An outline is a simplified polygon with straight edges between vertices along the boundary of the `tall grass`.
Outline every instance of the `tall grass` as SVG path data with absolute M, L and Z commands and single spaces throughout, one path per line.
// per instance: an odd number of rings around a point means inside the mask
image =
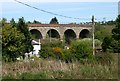
M 39 59 L 38 61 L 38 59 L 34 61 L 28 61 L 24 62 L 26 61 L 19 62 L 8 64 L 3 64 L 3 79 L 57 79 L 55 78 L 60 79 L 115 79 L 119 78 L 117 76 L 118 72 L 117 74 L 118 65 L 117 62 L 117 55 L 114 54 L 115 57 L 114 57 L 116 60 L 112 61 L 108 64 L 103 64 L 99 62 L 91 63 L 84 62 L 86 63 L 80 63 L 77 61 L 70 63 L 66 63 L 62 61 L 58 60 L 59 61 L 53 60 L 49 60 Z

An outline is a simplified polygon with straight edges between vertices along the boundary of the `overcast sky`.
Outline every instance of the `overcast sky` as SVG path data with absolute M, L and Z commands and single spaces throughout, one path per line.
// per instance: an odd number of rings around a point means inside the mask
M 13 18 L 17 21 L 19 17 L 24 17 L 26 21 L 30 21 L 37 20 L 44 23 L 49 23 L 52 17 L 57 17 L 58 21 L 61 23 L 69 23 L 74 22 L 78 23 L 83 22 L 89 22 L 91 18 L 92 15 L 94 15 L 97 20 L 95 21 L 102 21 L 104 17 L 105 18 L 107 22 L 107 20 L 115 20 L 118 14 L 118 0 L 104 0 L 107 2 L 104 2 L 100 0 L 97 1 L 99 2 L 95 2 L 95 0 L 89 0 L 91 1 L 85 0 L 83 1 L 85 2 L 81 2 L 84 0 L 59 0 L 59 2 L 57 2 L 57 0 L 26 0 L 18 0 L 25 3 L 26 3 L 30 5 L 38 8 L 41 9 L 51 12 L 61 15 L 78 18 L 81 18 L 79 19 L 66 18 L 59 16 L 50 14 L 37 10 L 34 9 L 21 4 L 16 2 L 13 0 L 4 0 L 2 3 L 2 0 L 1 0 L 2 4 L 0 11 L 1 10 L 0 14 L 2 18 L 3 17 L 4 17 L 8 19 L 9 21 L 12 17 Z

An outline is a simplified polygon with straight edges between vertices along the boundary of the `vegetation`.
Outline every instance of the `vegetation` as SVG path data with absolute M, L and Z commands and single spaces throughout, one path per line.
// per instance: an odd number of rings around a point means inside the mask
M 51 19 L 50 24 L 59 24 L 59 23 L 56 17 L 55 17 Z
M 44 43 L 43 42 L 42 47 L 40 51 L 40 57 L 43 58 L 55 58 L 56 51 L 58 53 L 57 49 L 58 50 L 59 48 L 59 50 L 63 49 L 64 45 L 63 47 L 63 43 L 62 45 L 60 41 L 55 41 L 57 42 L 52 42 Z
M 2 48 L 3 48 L 2 50 L 3 60 L 7 62 L 14 61 L 16 61 L 16 57 L 17 58 L 21 56 L 23 56 L 24 59 L 24 55 L 26 52 L 30 52 L 33 48 L 31 42 L 31 35 L 27 27 L 27 24 L 25 22 L 23 17 L 19 19 L 18 23 L 15 23 L 14 19 L 13 18 L 10 22 L 10 24 L 6 23 L 6 19 L 4 17 L 1 22 L 2 26 Z
M 39 60 L 23 62 L 17 62 L 9 64 L 3 64 L 3 79 L 115 79 L 119 78 L 117 76 L 118 73 L 117 72 L 118 66 L 117 68 L 118 63 L 117 56 L 117 54 L 111 54 L 112 56 L 115 60 L 110 60 L 109 56 L 106 56 L 109 54 L 105 54 L 107 55 L 102 57 L 104 58 L 99 58 L 99 62 L 93 63 L 84 63 L 84 64 L 77 61 L 70 63 L 66 63 L 61 61 L 51 60 L 39 59 Z M 109 60 L 104 60 L 107 58 L 109 58 Z
M 25 23 L 24 18 L 20 18 L 18 23 L 15 23 L 13 18 L 10 23 L 11 24 L 6 24 L 6 18 L 1 21 L 3 32 L 3 38 L 2 36 L 3 44 L 2 42 L 3 48 L 3 54 L 4 60 L 8 59 L 16 62 L 3 63 L 3 79 L 117 79 L 118 70 L 118 54 L 114 54 L 119 52 L 120 41 L 119 36 L 120 38 L 119 26 L 120 28 L 120 16 L 118 16 L 117 20 L 114 22 L 110 22 L 110 24 L 103 24 L 97 23 L 95 29 L 95 46 L 97 47 L 101 47 L 101 45 L 104 52 L 97 53 L 94 57 L 92 54 L 92 41 L 90 38 L 86 38 L 79 40 L 72 40 L 69 45 L 69 49 L 65 49 L 64 46 L 64 41 L 60 41 L 56 40 L 53 42 L 48 42 L 46 43 L 43 39 L 42 44 L 42 48 L 40 51 L 40 58 L 33 57 L 31 58 L 34 58 L 34 62 L 33 60 L 25 61 L 27 60 L 20 61 L 16 61 L 16 58 L 20 56 L 24 56 L 24 53 L 32 50 L 31 39 L 31 35 L 27 28 L 27 24 Z M 50 23 L 54 24 L 52 23 L 58 24 L 57 18 L 56 20 L 52 19 Z M 116 22 L 116 26 L 115 28 L 115 24 Z
M 109 37 L 107 36 L 105 37 L 102 44 L 102 48 L 104 51 L 105 52 L 108 50 L 106 49 L 110 50 L 115 53 L 120 53 L 120 31 L 119 33 L 120 29 L 120 14 L 116 20 L 116 24 L 115 28 L 112 29 L 112 33 Z
M 42 45 L 42 49 L 40 51 L 40 56 L 41 58 L 50 59 L 50 58 L 58 60 L 62 60 L 68 62 L 72 62 L 72 60 L 76 61 L 74 60 L 80 61 L 87 60 L 91 59 L 91 60 L 93 59 L 92 50 L 92 40 L 88 38 L 85 39 L 77 40 L 76 41 L 72 41 L 71 45 L 70 46 L 69 45 L 70 49 L 65 49 L 63 44 L 61 43 L 63 42 L 57 42 L 55 43 L 51 42 L 43 44 Z M 100 41 L 96 39 L 95 41 L 96 43 L 95 45 L 99 47 L 101 44 L 101 42 Z
M 21 34 L 19 30 L 18 32 L 16 28 L 12 28 L 12 27 L 8 25 L 4 25 L 4 28 L 2 30 L 2 43 L 3 41 L 2 46 L 3 49 L 2 50 L 3 59 L 6 61 L 15 61 L 16 58 L 22 55 L 21 51 L 22 52 L 24 48 L 24 46 L 25 46 L 23 42 L 20 41 L 22 41 L 26 38 L 25 37 L 22 33 Z
M 104 24 L 106 25 L 99 24 L 101 23 L 96 23 L 95 28 L 95 39 L 97 39 L 101 41 L 103 41 L 105 37 L 108 37 L 112 35 L 112 33 L 111 33 L 113 28 L 115 28 L 115 25 L 114 24 L 110 25 Z
M 25 21 L 23 17 L 21 18 L 19 18 L 19 20 L 17 24 L 17 27 L 18 31 L 19 31 L 24 34 L 25 38 L 25 40 L 23 41 L 25 45 L 24 52 L 25 54 L 27 52 L 28 53 L 32 51 L 33 49 L 33 47 L 31 43 L 32 39 L 31 33 L 30 32 L 27 27 L 27 23 L 26 25 Z
M 116 20 L 116 26 L 112 31 L 112 37 L 116 42 L 118 46 L 116 47 L 118 48 L 117 51 L 114 51 L 120 53 L 120 15 L 118 15 L 118 18 Z M 116 49 L 115 47 L 114 49 Z
M 36 20 L 32 21 L 34 22 L 29 21 L 26 23 L 31 24 L 41 24 L 41 22 Z

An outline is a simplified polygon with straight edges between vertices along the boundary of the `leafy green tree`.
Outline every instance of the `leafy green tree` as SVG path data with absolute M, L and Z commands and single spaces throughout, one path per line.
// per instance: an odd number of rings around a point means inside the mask
M 27 24 L 25 22 L 23 17 L 19 19 L 18 23 L 15 23 L 14 19 L 12 18 L 10 22 L 10 24 L 6 23 L 6 19 L 4 19 L 1 21 L 2 27 L 3 25 L 2 31 L 3 29 L 2 34 L 2 45 L 3 51 L 2 49 L 3 55 L 3 59 L 6 59 L 6 61 L 15 61 L 17 57 L 23 56 L 24 59 L 24 57 L 26 52 L 28 52 L 32 51 L 33 47 L 31 43 L 32 39 L 31 40 L 31 35 L 27 27 Z
M 12 27 L 16 27 L 16 24 L 13 17 L 10 22 L 10 23 Z
M 1 26 L 4 26 L 6 23 L 7 19 L 6 18 L 2 18 L 1 23 L 0 21 Z
M 117 52 L 120 52 L 120 15 L 118 15 L 118 18 L 116 20 L 116 26 L 112 31 L 112 39 L 113 37 L 116 42 L 118 46 L 117 49 Z M 116 48 L 113 47 L 113 49 L 116 49 Z
M 103 52 L 106 52 L 109 47 L 110 49 L 111 41 L 111 37 L 105 37 L 103 41 L 102 46 Z
M 23 41 L 25 38 L 24 34 L 20 33 L 20 30 L 19 32 L 15 26 L 14 28 L 9 24 L 4 24 L 2 31 L 2 51 L 3 59 L 7 61 L 15 61 L 17 57 L 21 56 L 23 54 L 23 50 L 25 46 Z
M 32 39 L 32 37 L 30 31 L 29 31 L 26 23 L 25 22 L 24 18 L 22 17 L 23 18 L 19 18 L 19 20 L 17 24 L 17 28 L 20 32 L 24 34 L 25 38 L 24 43 L 25 44 L 24 53 L 28 52 L 26 53 L 28 53 L 33 50 L 33 47 L 31 43 Z M 24 55 L 24 54 L 23 53 L 23 55 Z
M 107 50 L 107 49 L 115 53 L 119 53 L 120 51 L 120 15 L 118 15 L 118 19 L 117 17 L 115 24 L 116 22 L 116 27 L 112 29 L 112 33 L 111 37 L 108 37 L 108 36 L 104 38 L 102 45 L 103 51 L 106 52 Z
M 59 23 L 56 17 L 55 17 L 51 19 L 50 24 L 59 24 Z
M 113 39 L 110 46 L 110 50 L 115 53 L 119 53 L 120 51 L 120 42 Z
M 41 22 L 34 20 L 33 23 L 37 23 L 41 24 Z
M 116 20 L 116 26 L 112 31 L 112 35 L 113 33 L 112 37 L 116 40 L 119 41 L 120 39 L 120 14 Z

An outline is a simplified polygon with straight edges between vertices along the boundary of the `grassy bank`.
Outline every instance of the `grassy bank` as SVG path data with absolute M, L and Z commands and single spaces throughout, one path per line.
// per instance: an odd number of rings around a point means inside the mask
M 116 79 L 117 77 L 118 72 L 117 71 L 118 68 L 117 55 L 114 54 L 114 56 L 115 60 L 110 62 L 109 64 L 105 64 L 98 62 L 100 63 L 96 62 L 89 63 L 85 62 L 83 63 L 77 62 L 67 63 L 60 61 L 52 60 L 38 59 L 34 61 L 26 61 L 26 62 L 24 61 L 12 63 L 7 63 L 3 64 L 3 79 L 57 79 L 55 78 L 60 79 Z

